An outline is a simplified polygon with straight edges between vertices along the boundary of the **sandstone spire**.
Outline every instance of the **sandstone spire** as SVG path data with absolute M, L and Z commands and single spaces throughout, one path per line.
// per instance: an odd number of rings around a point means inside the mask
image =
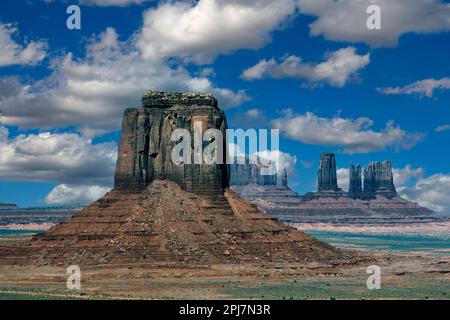
M 337 183 L 337 176 L 336 165 L 335 154 L 331 153 L 322 153 L 320 157 L 320 164 L 318 172 L 318 192 L 325 191 L 338 191 L 339 189 Z
M 364 191 L 365 195 L 370 196 L 383 195 L 387 197 L 395 197 L 397 194 L 393 180 L 393 176 L 392 165 L 391 161 L 388 160 L 383 162 L 371 162 L 368 167 L 364 171 Z

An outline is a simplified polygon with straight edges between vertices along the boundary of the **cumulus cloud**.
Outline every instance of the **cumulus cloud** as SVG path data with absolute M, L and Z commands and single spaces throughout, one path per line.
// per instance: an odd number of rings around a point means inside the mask
M 450 90 L 450 78 L 446 77 L 438 80 L 434 79 L 428 79 L 417 81 L 411 84 L 407 85 L 403 87 L 396 87 L 376 88 L 381 93 L 391 95 L 397 95 L 402 94 L 407 95 L 414 94 L 418 94 L 422 97 L 433 97 L 436 90 Z
M 294 55 L 284 57 L 280 62 L 272 58 L 271 60 L 262 60 L 252 67 L 248 68 L 242 73 L 241 78 L 248 80 L 254 80 L 268 77 L 277 79 L 286 78 L 304 79 L 311 83 L 327 83 L 333 86 L 342 87 L 346 85 L 348 81 L 357 77 L 358 71 L 368 65 L 370 61 L 370 54 L 360 55 L 356 54 L 356 49 L 352 47 L 348 47 L 327 54 L 324 61 L 320 63 L 311 63 L 303 62 L 302 58 Z
M 229 123 L 230 127 L 237 128 L 267 128 L 269 122 L 264 113 L 261 109 L 255 108 L 251 108 L 244 112 L 239 113 L 235 114 L 233 118 L 230 119 Z
M 434 131 L 436 132 L 440 132 L 449 131 L 450 129 L 450 125 L 446 124 L 448 125 L 443 125 L 436 127 Z
M 109 27 L 99 38 L 86 46 L 86 57 L 77 60 L 70 53 L 52 62 L 53 73 L 48 77 L 34 83 L 17 85 L 18 79 L 8 78 L 0 80 L 0 112 L 2 124 L 31 128 L 43 128 L 74 126 L 86 136 L 93 136 L 106 132 L 119 129 L 124 108 L 140 106 L 140 98 L 145 90 L 152 89 L 175 91 L 213 92 L 217 97 L 222 108 L 236 107 L 250 98 L 245 92 L 216 87 L 208 78 L 192 76 L 183 66 L 173 67 L 161 59 L 150 61 L 143 60 L 139 52 L 133 45 L 132 39 L 125 42 L 119 41 L 115 30 Z
M 80 185 L 60 184 L 51 190 L 44 200 L 46 204 L 51 205 L 76 204 L 89 204 L 97 200 L 106 194 L 111 188 L 95 185 Z
M 406 188 L 400 192 L 401 195 L 409 200 L 416 202 L 420 205 L 431 209 L 440 212 L 450 213 L 450 174 L 439 173 L 425 178 L 421 178 L 415 183 L 413 187 Z
M 12 139 L 8 139 L 8 130 L 4 127 L 0 127 L 0 179 L 11 180 L 19 180 L 49 182 L 54 183 L 89 185 L 111 186 L 113 178 L 117 152 L 117 147 L 115 143 L 107 143 L 93 144 L 91 140 L 74 133 L 66 133 L 58 134 L 47 132 L 26 135 L 21 134 Z
M 239 163 L 237 159 L 246 157 L 250 156 L 262 158 L 262 161 L 275 164 L 277 172 L 277 174 L 282 174 L 285 168 L 289 176 L 293 176 L 295 172 L 295 168 L 297 161 L 297 157 L 288 153 L 284 152 L 280 150 L 266 150 L 254 152 L 249 154 L 248 150 L 245 150 L 244 147 L 232 142 L 227 145 L 229 156 L 235 156 L 235 163 Z
M 166 2 L 153 9 L 148 10 L 144 15 L 144 24 L 138 38 L 138 46 L 142 51 L 144 58 L 153 58 L 157 56 L 172 56 L 181 57 L 195 62 L 199 64 L 210 63 L 217 55 L 229 53 L 239 49 L 256 49 L 260 48 L 271 40 L 271 32 L 283 26 L 289 18 L 296 13 L 297 5 L 295 0 L 280 0 L 276 1 L 268 0 L 200 0 L 195 2 L 189 1 Z
M 0 23 L 0 67 L 15 65 L 34 65 L 42 61 L 46 55 L 47 44 L 43 41 L 32 41 L 22 45 L 16 42 L 13 37 L 18 33 L 18 29 L 11 24 L 4 24 Z
M 393 168 L 393 176 L 394 184 L 399 191 L 402 190 L 407 187 L 407 184 L 412 181 L 411 180 L 422 177 L 424 173 L 424 169 L 420 167 L 421 168 L 414 168 L 410 165 L 408 165 L 403 168 Z
M 357 42 L 364 42 L 374 47 L 391 46 L 397 45 L 399 37 L 403 34 L 411 32 L 421 34 L 438 32 L 450 30 L 450 4 L 440 0 L 376 0 L 362 0 L 358 1 L 352 0 L 298 0 L 301 13 L 317 17 L 310 26 L 310 33 L 314 36 L 323 35 L 327 40 Z M 368 30 L 366 22 L 369 16 L 366 12 L 368 6 L 374 4 L 379 5 L 381 12 L 381 30 Z
M 283 152 L 279 150 L 274 151 L 267 150 L 261 151 L 257 153 L 258 156 L 273 163 L 275 163 L 278 175 L 282 175 L 283 171 L 286 170 L 289 177 L 290 176 L 294 175 L 296 163 L 297 163 L 297 157 L 288 153 Z
M 117 6 L 122 7 L 135 4 L 141 4 L 145 2 L 150 0 L 80 0 L 80 4 L 86 5 L 99 6 L 104 6 L 102 7 L 111 6 Z
M 338 168 L 337 171 L 337 179 L 338 187 L 345 191 L 348 191 L 349 187 L 349 169 L 347 168 Z
M 383 130 L 377 131 L 371 129 L 374 123 L 371 119 L 362 117 L 357 119 L 343 118 L 336 116 L 332 118 L 326 118 L 320 117 L 310 112 L 303 114 L 295 114 L 289 109 L 284 111 L 285 117 L 272 120 L 272 126 L 279 129 L 284 136 L 290 139 L 299 141 L 308 144 L 342 147 L 344 152 L 349 153 L 366 153 L 384 150 L 388 148 L 399 149 L 409 149 L 415 146 L 423 138 L 423 134 L 417 133 L 410 133 L 402 129 L 391 121 L 388 122 Z

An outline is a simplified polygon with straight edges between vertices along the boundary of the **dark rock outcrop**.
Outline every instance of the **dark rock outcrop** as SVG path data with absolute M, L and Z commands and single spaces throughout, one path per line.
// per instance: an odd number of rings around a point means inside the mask
M 327 191 L 338 191 L 339 189 L 337 183 L 337 176 L 335 155 L 332 153 L 322 153 L 320 157 L 320 165 L 318 171 L 318 192 Z
M 173 148 L 179 141 L 172 141 L 171 137 L 175 129 L 185 129 L 194 137 L 194 123 L 200 123 L 203 130 L 214 128 L 221 131 L 223 141 L 217 144 L 225 148 L 225 132 L 227 125 L 224 113 L 217 106 L 217 101 L 211 94 L 189 93 L 171 93 L 148 91 L 142 99 L 143 107 L 127 109 L 124 114 L 120 144 L 115 176 L 115 189 L 141 191 L 154 180 L 166 179 L 176 182 L 184 190 L 200 193 L 204 191 L 220 193 L 228 184 L 228 173 L 226 164 L 194 164 L 193 153 L 189 164 L 176 164 L 172 161 L 171 152 Z M 209 143 L 202 141 L 202 146 L 206 147 Z M 192 149 L 194 148 L 194 138 L 191 139 Z
M 285 169 L 283 169 L 283 177 L 282 175 L 281 185 L 284 187 L 288 187 L 288 183 L 287 170 Z
M 362 166 L 358 165 L 351 164 L 349 171 L 349 190 L 348 192 L 350 197 L 354 199 L 357 199 L 362 197 L 362 172 L 361 167 Z
M 333 154 L 322 154 L 319 172 L 319 185 L 323 187 L 317 192 L 310 192 L 303 195 L 299 195 L 286 186 L 260 186 L 250 185 L 232 186 L 240 196 L 253 202 L 263 211 L 283 221 L 293 223 L 322 223 L 345 224 L 375 224 L 416 223 L 449 221 L 448 215 L 439 215 L 428 209 L 397 196 L 393 182 L 392 165 L 390 161 L 379 163 L 371 163 L 365 171 L 367 184 L 362 191 L 361 166 L 353 164 L 350 169 L 350 179 L 349 192 L 345 192 L 335 186 L 334 182 L 335 158 Z
M 16 204 L 12 204 L 2 203 L 0 201 L 0 210 L 14 210 L 18 209 L 18 208 Z
M 393 197 L 397 196 L 396 189 L 394 185 L 393 178 L 392 164 L 390 160 L 382 162 L 371 162 L 368 167 L 364 171 L 364 193 L 365 197 L 374 197 L 377 195 L 382 195 L 386 197 Z

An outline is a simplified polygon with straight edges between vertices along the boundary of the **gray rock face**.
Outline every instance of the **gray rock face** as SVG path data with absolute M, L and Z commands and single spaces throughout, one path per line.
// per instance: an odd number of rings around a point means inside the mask
M 349 170 L 349 196 L 354 199 L 357 199 L 362 197 L 363 190 L 362 189 L 362 173 L 361 166 L 352 164 Z
M 257 163 L 250 163 L 249 159 L 247 156 L 245 159 L 245 163 L 235 163 L 229 165 L 230 177 L 229 185 L 248 185 L 252 184 L 261 185 L 277 185 L 277 178 L 275 162 L 266 166 L 267 161 L 259 158 L 257 159 Z M 268 172 L 263 170 L 269 166 L 273 170 L 269 171 L 274 174 L 267 174 Z
M 281 184 L 283 187 L 287 187 L 288 185 L 287 170 L 285 169 L 283 169 L 283 174 Z
M 277 174 L 269 175 L 263 175 L 261 172 L 261 167 L 256 164 L 250 164 L 233 164 L 229 165 L 230 175 L 230 185 L 247 185 L 251 184 L 262 185 L 277 185 Z
M 117 189 L 137 191 L 142 190 L 153 181 L 157 179 L 165 179 L 173 181 L 180 185 L 182 189 L 193 192 L 204 193 L 223 193 L 223 189 L 228 186 L 228 170 L 226 164 L 194 164 L 193 158 L 190 164 L 175 164 L 172 160 L 171 154 L 173 147 L 180 141 L 171 141 L 172 134 L 175 129 L 186 129 L 194 137 L 194 126 L 194 122 L 200 122 L 203 130 L 214 128 L 220 130 L 223 136 L 222 145 L 225 149 L 225 131 L 227 127 L 226 119 L 223 111 L 218 108 L 216 99 L 209 94 L 189 93 L 173 93 L 148 91 L 142 99 L 143 108 L 130 108 L 125 111 L 122 127 L 122 135 L 120 143 L 115 175 L 115 185 Z M 202 142 L 203 148 L 207 146 L 209 142 Z M 192 138 L 192 149 L 194 142 Z
M 335 154 L 322 154 L 319 172 L 319 192 L 309 192 L 304 195 L 299 195 L 288 188 L 286 184 L 274 186 L 242 185 L 232 187 L 242 197 L 257 204 L 260 209 L 282 221 L 293 223 L 322 223 L 345 224 L 385 224 L 434 222 L 449 221 L 449 216 L 436 214 L 432 211 L 397 196 L 393 182 L 392 165 L 390 161 L 369 164 L 368 168 L 364 170 L 366 188 L 362 189 L 362 169 L 360 165 L 352 165 L 350 169 L 350 184 L 348 193 L 338 188 L 334 181 L 335 171 Z
M 390 160 L 382 162 L 371 162 L 368 167 L 364 171 L 364 193 L 366 197 L 371 197 L 378 195 L 383 195 L 386 197 L 393 197 L 398 196 L 394 185 L 393 178 L 392 164 Z
M 13 210 L 17 209 L 17 205 L 16 204 L 12 204 L 2 203 L 0 201 L 0 210 Z
M 320 157 L 320 164 L 318 172 L 318 192 L 327 191 L 338 191 L 339 189 L 337 183 L 337 176 L 335 155 L 332 153 L 322 153 Z

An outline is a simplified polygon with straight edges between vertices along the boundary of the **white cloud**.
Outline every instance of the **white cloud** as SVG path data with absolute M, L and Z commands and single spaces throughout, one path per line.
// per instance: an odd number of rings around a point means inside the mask
M 272 162 L 275 164 L 278 173 L 280 176 L 285 168 L 289 176 L 293 176 L 295 172 L 295 168 L 297 161 L 297 157 L 288 153 L 284 152 L 280 150 L 265 150 L 263 151 L 258 151 L 251 154 L 250 156 L 255 156 L 262 158 L 263 161 Z M 230 156 L 235 156 L 235 163 L 239 163 L 237 159 L 247 157 L 249 156 L 248 150 L 243 150 L 243 147 L 236 144 L 237 143 L 230 142 L 227 146 L 228 152 Z
M 347 168 L 338 168 L 337 171 L 337 179 L 338 187 L 345 191 L 348 191 L 349 187 L 349 169 Z
M 0 67 L 15 65 L 35 65 L 44 59 L 46 55 L 47 44 L 43 41 L 32 41 L 22 45 L 18 43 L 13 39 L 13 35 L 18 34 L 18 29 L 10 24 L 4 24 L 0 23 Z
M 297 157 L 288 153 L 283 152 L 279 150 L 275 151 L 266 150 L 262 151 L 256 153 L 258 156 L 275 164 L 277 170 L 277 174 L 281 176 L 285 168 L 289 176 L 293 176 L 295 171 L 295 167 L 297 162 Z
M 109 27 L 98 39 L 87 46 L 84 59 L 74 59 L 71 53 L 52 62 L 53 73 L 48 77 L 29 85 L 25 84 L 17 86 L 18 79 L 10 78 L 0 80 L 0 100 L 1 122 L 6 125 L 16 125 L 29 128 L 43 128 L 62 127 L 73 125 L 86 136 L 92 136 L 106 132 L 119 129 L 123 112 L 126 107 L 141 106 L 140 100 L 145 90 L 151 89 L 177 91 L 214 92 L 222 108 L 235 107 L 251 98 L 243 91 L 235 91 L 216 87 L 208 78 L 192 76 L 183 66 L 171 67 L 166 61 L 159 59 L 148 61 L 142 60 L 139 52 L 133 45 L 132 40 L 121 43 L 115 30 Z
M 438 212 L 443 212 L 450 213 L 450 174 L 439 173 L 428 177 L 419 179 L 412 188 L 406 188 L 400 192 L 401 195 L 409 200 L 416 202 L 420 205 L 429 208 Z
M 324 61 L 320 63 L 311 63 L 303 62 L 302 58 L 294 55 L 284 57 L 280 63 L 274 59 L 268 60 L 262 60 L 252 67 L 246 70 L 242 73 L 241 77 L 248 80 L 262 79 L 268 77 L 277 79 L 284 78 L 289 78 L 304 79 L 311 83 L 320 83 L 324 82 L 333 86 L 342 87 L 346 85 L 348 81 L 357 77 L 358 71 L 368 65 L 370 61 L 370 54 L 362 55 L 358 55 L 354 47 L 348 47 L 327 54 Z
M 251 108 L 244 112 L 235 114 L 233 118 L 230 119 L 229 123 L 230 127 L 237 128 L 266 128 L 269 124 L 268 120 L 265 115 L 264 112 L 257 108 Z
M 251 101 L 251 97 L 243 90 L 233 91 L 229 89 L 219 88 L 212 88 L 210 89 L 213 95 L 218 99 L 220 103 L 222 108 L 224 107 L 229 108 L 234 108 L 239 106 L 246 102 Z
M 272 121 L 273 127 L 278 128 L 285 137 L 305 143 L 326 146 L 334 146 L 343 147 L 343 151 L 347 153 L 366 153 L 384 150 L 388 148 L 399 149 L 409 149 L 415 146 L 424 136 L 419 133 L 410 133 L 401 129 L 390 120 L 382 131 L 372 131 L 373 121 L 368 118 L 358 118 L 356 119 L 336 117 L 330 118 L 322 118 L 310 112 L 303 114 L 295 114 L 289 109 L 285 111 L 285 116 Z
M 112 185 L 117 152 L 117 147 L 115 143 L 108 143 L 92 144 L 91 140 L 72 133 L 66 133 L 58 134 L 47 132 L 25 135 L 21 134 L 10 140 L 8 138 L 8 130 L 4 127 L 0 127 L 0 179 L 35 181 L 70 184 L 76 184 L 110 186 Z
M 310 33 L 314 36 L 323 35 L 327 40 L 357 42 L 364 42 L 374 47 L 389 46 L 397 45 L 399 37 L 403 34 L 412 32 L 420 34 L 439 32 L 450 30 L 450 5 L 440 0 L 375 0 L 339 0 L 298 0 L 301 13 L 318 17 L 310 26 Z M 368 6 L 374 4 L 379 5 L 381 9 L 381 30 L 368 30 L 366 22 L 369 16 L 366 12 Z
M 200 64 L 212 62 L 216 55 L 230 53 L 239 49 L 259 49 L 271 40 L 271 32 L 283 26 L 289 18 L 295 14 L 297 6 L 295 0 L 280 0 L 276 1 L 268 0 L 200 0 L 197 2 L 189 1 L 166 2 L 153 9 L 148 10 L 144 15 L 144 25 L 139 35 L 138 45 L 146 59 L 163 56 L 173 56 L 185 58 Z
M 378 91 L 384 94 L 393 95 L 403 94 L 407 95 L 414 94 L 418 94 L 422 97 L 426 96 L 427 97 L 433 97 L 435 90 L 450 90 L 450 78 L 446 77 L 438 80 L 434 79 L 428 79 L 417 81 L 411 84 L 407 85 L 403 87 L 395 87 L 377 88 Z
M 393 173 L 394 185 L 396 186 L 397 190 L 402 190 L 407 187 L 407 184 L 412 181 L 411 180 L 422 177 L 424 173 L 424 169 L 420 167 L 421 168 L 413 168 L 412 166 L 408 165 L 403 168 L 393 168 Z
M 436 132 L 440 132 L 449 131 L 450 129 L 450 125 L 443 125 L 436 127 L 434 131 Z
M 145 2 L 150 0 L 80 0 L 80 4 L 86 5 L 99 6 L 104 6 L 102 7 L 111 6 L 117 6 L 122 7 L 134 4 L 141 4 Z
M 44 201 L 49 205 L 64 204 L 89 204 L 97 200 L 106 194 L 111 188 L 101 186 L 93 185 L 84 186 L 74 185 L 61 184 L 54 187 L 46 197 Z

